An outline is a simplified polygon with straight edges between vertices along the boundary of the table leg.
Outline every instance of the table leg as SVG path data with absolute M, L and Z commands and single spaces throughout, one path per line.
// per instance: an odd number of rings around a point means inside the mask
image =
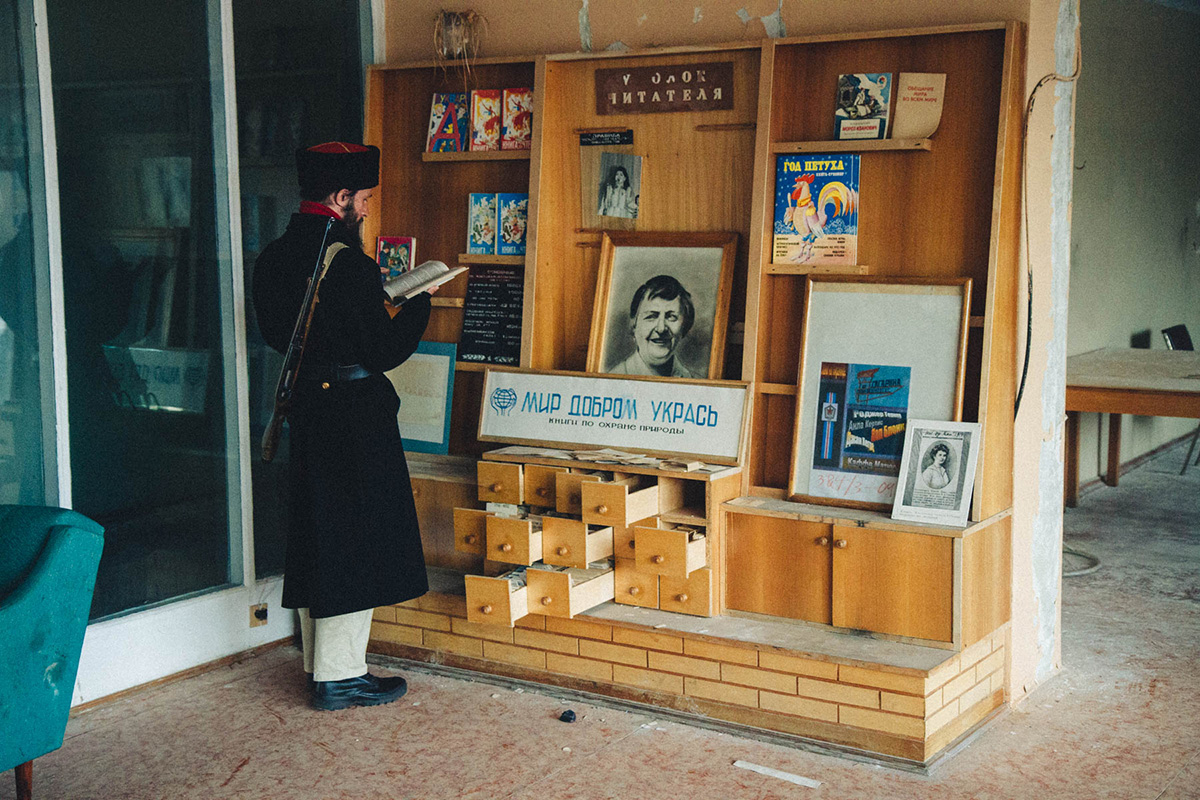
M 1064 507 L 1073 508 L 1077 506 L 1079 482 L 1078 474 L 1079 448 L 1079 412 L 1068 411 L 1067 415 L 1065 435 L 1064 470 Z
M 1119 478 L 1121 442 L 1121 426 L 1122 418 L 1120 414 L 1109 414 L 1109 421 L 1107 467 L 1105 481 L 1109 486 L 1117 487 Z

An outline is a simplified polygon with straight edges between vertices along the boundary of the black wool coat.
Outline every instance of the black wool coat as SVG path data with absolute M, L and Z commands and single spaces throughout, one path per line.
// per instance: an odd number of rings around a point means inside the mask
M 394 319 L 387 313 L 378 265 L 360 249 L 348 227 L 335 220 L 328 239 L 350 245 L 333 259 L 320 290 L 300 373 L 317 366 L 361 364 L 375 375 L 322 388 L 321 381 L 299 380 L 288 420 L 290 438 L 290 517 L 285 562 L 283 607 L 309 609 L 312 617 L 321 618 L 397 603 L 418 597 L 428 590 L 424 558 L 406 461 L 397 424 L 398 398 L 385 372 L 413 355 L 430 318 L 429 294 L 422 293 L 406 303 Z M 283 236 L 268 246 L 256 261 L 251 292 L 259 326 L 266 343 L 285 353 L 314 267 L 328 217 L 311 214 L 294 214 Z

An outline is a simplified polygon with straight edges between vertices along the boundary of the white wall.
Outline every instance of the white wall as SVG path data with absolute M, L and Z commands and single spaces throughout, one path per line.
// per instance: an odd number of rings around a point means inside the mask
M 1075 154 L 1068 350 L 1072 354 L 1108 346 L 1131 346 L 1131 336 L 1149 330 L 1153 348 L 1165 347 L 1159 330 L 1180 322 L 1187 324 L 1194 340 L 1200 341 L 1200 5 L 1190 12 L 1138 0 L 1083 0 L 1081 13 L 1084 68 L 1078 87 Z M 1123 420 L 1122 461 L 1127 461 L 1196 428 L 1193 421 L 1125 416 Z M 1081 480 L 1104 472 L 1108 421 L 1095 413 L 1081 416 Z

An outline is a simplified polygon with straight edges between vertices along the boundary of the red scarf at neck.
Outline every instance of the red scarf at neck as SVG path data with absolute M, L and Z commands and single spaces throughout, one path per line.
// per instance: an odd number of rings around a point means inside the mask
M 299 211 L 302 214 L 311 214 L 328 216 L 340 220 L 342 219 L 341 215 L 324 204 L 310 201 L 301 201 Z

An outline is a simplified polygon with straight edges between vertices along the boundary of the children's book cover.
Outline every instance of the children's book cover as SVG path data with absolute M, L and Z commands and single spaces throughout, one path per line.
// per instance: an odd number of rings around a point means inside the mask
M 496 195 L 489 193 L 471 193 L 469 197 L 467 253 L 486 254 L 496 254 L 496 228 L 497 220 Z
M 497 255 L 526 255 L 526 236 L 528 220 L 528 209 L 529 195 L 525 193 L 500 193 L 496 195 L 498 211 L 498 226 Z
M 891 73 L 859 73 L 839 75 L 835 116 L 836 139 L 882 139 L 886 137 L 891 95 Z
M 471 126 L 470 151 L 500 150 L 501 106 L 502 91 L 497 88 L 487 90 L 471 90 Z
M 891 504 L 894 498 L 902 456 L 908 409 L 911 372 L 909 367 L 822 362 L 812 468 L 808 490 L 811 496 Z
M 463 152 L 468 148 L 469 116 L 468 95 L 464 93 L 435 93 L 432 100 L 429 129 L 427 137 L 426 152 Z
M 777 156 L 773 249 L 772 262 L 821 265 L 855 265 L 857 260 L 859 165 L 860 156 L 856 154 L 811 155 L 805 154 L 785 154 Z
M 526 150 L 531 148 L 532 96 L 532 90 L 528 88 L 505 88 L 503 92 L 501 141 L 501 150 Z
M 377 241 L 377 260 L 383 282 L 389 280 L 411 270 L 415 263 L 415 251 L 416 241 L 414 237 L 378 236 Z

